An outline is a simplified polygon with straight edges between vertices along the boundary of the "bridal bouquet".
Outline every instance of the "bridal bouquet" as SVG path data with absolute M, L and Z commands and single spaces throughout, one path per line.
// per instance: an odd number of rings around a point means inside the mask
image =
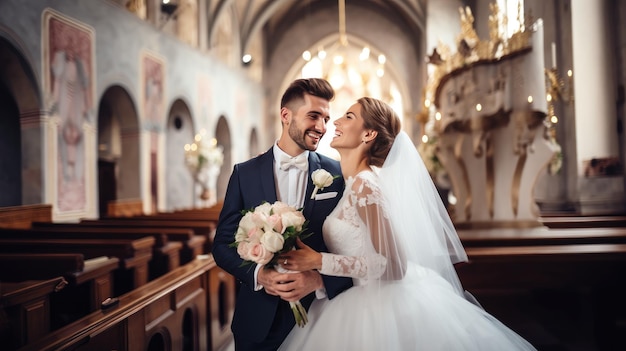
M 307 222 L 301 211 L 289 206 L 282 202 L 278 201 L 272 204 L 265 202 L 252 210 L 246 210 L 238 226 L 232 246 L 236 246 L 238 254 L 244 260 L 244 264 L 256 263 L 275 268 L 281 272 L 288 272 L 277 262 L 280 254 L 293 249 L 297 238 L 304 238 L 311 234 L 305 234 Z M 303 327 L 308 321 L 306 310 L 299 301 L 290 303 L 297 325 Z

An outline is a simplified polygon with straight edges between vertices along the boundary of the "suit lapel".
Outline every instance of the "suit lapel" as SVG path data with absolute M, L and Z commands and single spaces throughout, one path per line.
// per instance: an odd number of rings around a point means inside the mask
M 264 196 L 263 197 L 265 200 L 271 203 L 277 201 L 277 195 L 275 179 L 274 170 L 274 157 L 272 147 L 266 153 L 261 156 L 260 161 L 260 166 L 259 175 L 261 182 L 261 190 Z
M 311 215 L 315 202 L 314 200 L 311 200 L 311 197 L 314 187 L 311 176 L 314 171 L 321 168 L 321 164 L 319 156 L 316 152 L 311 151 L 308 158 L 309 164 L 307 184 L 307 189 L 306 189 L 304 205 L 303 214 L 307 219 Z

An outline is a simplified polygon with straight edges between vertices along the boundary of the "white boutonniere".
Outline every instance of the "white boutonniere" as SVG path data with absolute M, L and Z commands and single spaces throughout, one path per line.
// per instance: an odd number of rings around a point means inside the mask
M 327 171 L 323 169 L 316 169 L 311 175 L 312 180 L 315 187 L 312 194 L 311 199 L 315 199 L 315 196 L 319 190 L 320 190 L 331 185 L 334 179 L 340 176 L 333 176 Z

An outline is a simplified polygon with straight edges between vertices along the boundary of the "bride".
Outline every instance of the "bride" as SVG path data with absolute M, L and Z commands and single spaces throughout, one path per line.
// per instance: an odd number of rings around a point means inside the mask
M 323 225 L 324 238 L 331 253 L 318 253 L 299 241 L 298 250 L 282 255 L 280 261 L 288 269 L 298 271 L 317 269 L 321 274 L 352 277 L 354 286 L 333 299 L 315 300 L 308 313 L 309 323 L 303 328 L 294 328 L 282 345 L 282 350 L 534 350 L 533 346 L 484 310 L 466 300 L 453 264 L 468 260 L 465 252 L 424 164 L 407 134 L 401 131 L 400 120 L 390 106 L 377 99 L 362 97 L 335 123 L 336 133 L 330 145 L 341 155 L 341 168 L 346 184 L 342 199 Z

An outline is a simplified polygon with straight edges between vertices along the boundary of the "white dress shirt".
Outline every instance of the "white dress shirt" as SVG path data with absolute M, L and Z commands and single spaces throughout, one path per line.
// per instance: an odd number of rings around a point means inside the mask
M 276 142 L 273 147 L 274 159 L 274 167 L 277 195 L 277 199 L 297 209 L 303 208 L 307 184 L 308 166 L 308 161 L 309 151 L 307 150 L 295 157 L 290 156 L 280 149 Z M 306 165 L 303 169 L 293 166 L 284 171 L 281 167 L 281 158 L 302 158 L 307 161 L 302 163 Z
M 304 169 L 293 166 L 285 170 L 281 169 L 281 158 L 290 159 L 294 159 L 278 147 L 276 141 L 273 148 L 274 160 L 275 185 L 277 194 L 277 200 L 285 203 L 297 209 L 303 208 L 307 184 L 308 166 L 308 161 L 309 151 L 307 150 L 295 157 L 302 157 L 306 160 Z M 261 290 L 264 287 L 257 282 L 258 271 L 263 265 L 257 265 L 255 269 L 255 291 Z

